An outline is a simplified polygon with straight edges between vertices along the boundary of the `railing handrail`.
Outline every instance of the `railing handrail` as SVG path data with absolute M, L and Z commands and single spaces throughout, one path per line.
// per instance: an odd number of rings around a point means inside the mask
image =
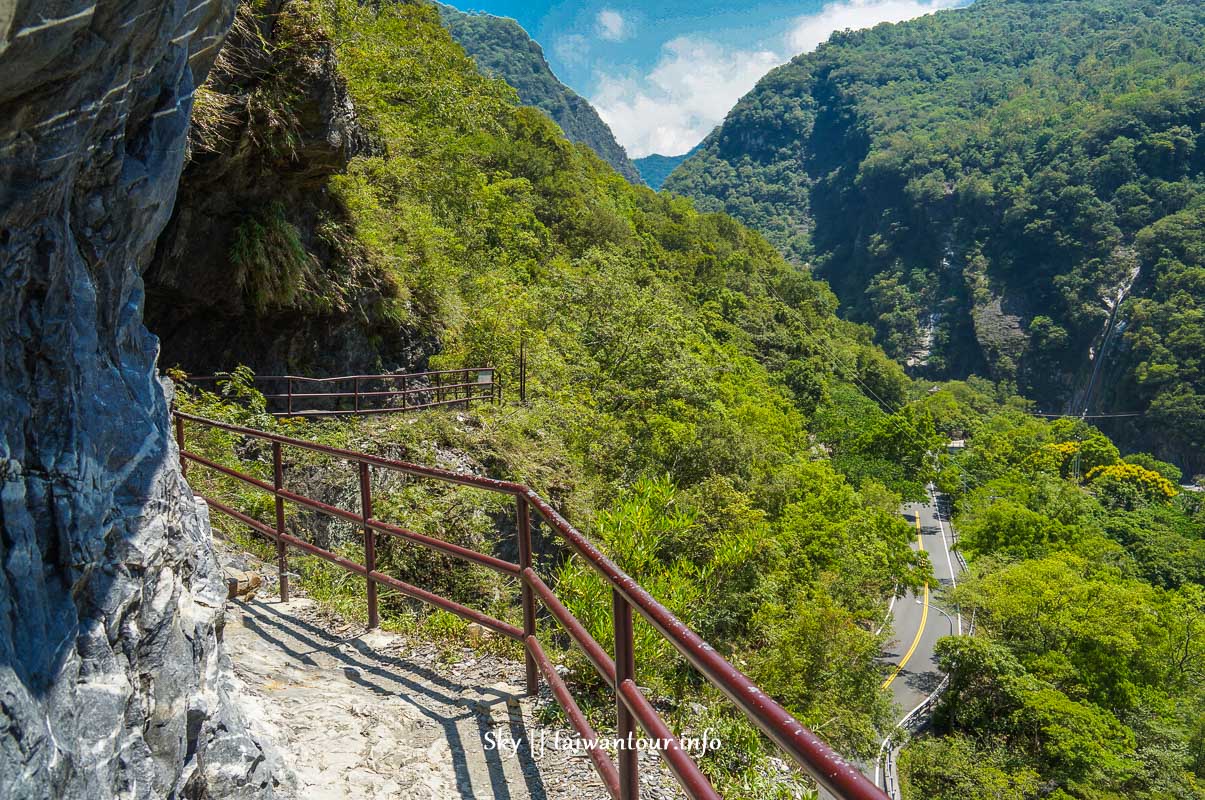
M 426 371 L 413 373 L 394 373 L 360 374 L 324 377 L 319 377 L 295 375 L 263 375 L 257 374 L 253 375 L 253 380 L 290 380 L 316 382 L 332 382 L 346 380 L 393 379 L 423 377 L 435 375 L 462 374 L 480 372 L 497 372 L 495 367 L 476 367 L 445 370 Z M 222 374 L 212 375 L 187 375 L 188 382 L 218 380 L 229 376 Z
M 759 729 L 799 761 L 806 771 L 826 789 L 839 797 L 877 797 L 877 794 L 862 795 L 848 792 L 852 787 L 875 789 L 857 767 L 834 751 L 718 652 L 608 558 L 531 489 L 524 487 L 529 500 L 540 513 L 607 582 L 624 596 L 704 677 L 733 701 Z
M 425 386 L 403 390 L 381 391 L 359 391 L 359 397 L 393 397 L 429 393 L 436 388 L 444 390 L 484 386 L 488 384 L 476 382 L 445 384 L 436 387 Z M 265 399 L 283 399 L 289 397 L 296 399 L 323 398 L 333 398 L 351 396 L 352 392 L 295 392 L 291 394 L 264 394 Z
M 222 422 L 175 410 L 176 417 L 219 429 L 347 460 L 357 464 L 362 463 L 408 474 L 517 496 L 524 493 L 527 488 L 521 484 L 474 475 L 453 472 L 449 470 L 390 459 L 368 454 Z
M 536 693 L 537 671 L 543 674 L 580 736 L 593 739 L 593 732 L 539 645 L 535 628 L 535 603 L 538 598 L 586 655 L 616 695 L 621 739 L 639 723 L 651 737 L 670 740 L 668 748 L 658 750 L 689 795 L 696 798 L 719 798 L 714 789 L 636 686 L 631 635 L 632 607 L 680 652 L 711 684 L 720 690 L 759 728 L 829 793 L 850 800 L 883 800 L 886 796 L 850 762 L 831 749 L 606 556 L 530 487 L 517 483 L 386 458 L 244 427 L 176 411 L 176 431 L 183 468 L 191 461 L 273 494 L 277 504 L 277 529 L 206 497 L 211 505 L 277 542 L 280 573 L 285 576 L 284 545 L 296 546 L 366 578 L 370 588 L 369 621 L 376 627 L 375 581 L 478 622 L 526 645 L 528 693 Z M 367 471 L 370 466 L 516 497 L 520 563 L 507 562 L 376 520 L 372 515 Z M 392 535 L 464 560 L 521 577 L 525 627 L 521 630 L 376 571 L 372 541 L 376 532 Z M 612 660 L 533 570 L 530 537 L 530 511 L 532 507 L 580 557 L 602 576 L 612 590 L 617 652 Z M 361 472 L 361 514 L 345 511 L 284 489 L 280 447 L 296 447 L 358 464 Z M 272 486 L 186 450 L 183 422 L 187 421 L 271 442 L 277 472 Z M 357 564 L 285 533 L 283 506 L 286 501 L 360 525 L 365 532 L 366 565 Z M 638 795 L 635 753 L 621 750 L 619 770 L 603 751 L 592 747 L 590 757 L 615 800 L 634 800 Z M 287 596 L 287 583 L 282 580 L 282 597 Z
M 495 367 L 484 366 L 412 373 L 392 373 L 319 377 L 288 375 L 252 375 L 251 382 L 256 385 L 285 383 L 285 393 L 264 393 L 264 400 L 283 402 L 284 410 L 270 412 L 276 416 L 338 416 L 394 413 L 449 406 L 461 406 L 468 410 L 472 401 L 500 402 L 502 398 Z M 305 400 L 353 400 L 352 408 L 319 408 L 297 409 L 294 402 Z M 361 391 L 361 383 L 373 381 L 400 383 L 401 391 Z M 199 384 L 213 383 L 228 378 L 229 374 L 185 376 L 186 381 Z M 294 383 L 333 385 L 330 391 L 294 392 Z M 401 397 L 401 405 L 364 407 L 363 400 L 386 400 Z M 427 395 L 430 402 L 409 403 L 413 395 Z M 446 383 L 443 376 L 456 376 L 461 382 Z M 351 383 L 351 390 L 339 388 L 339 383 Z M 467 376 L 476 376 L 476 380 L 467 380 Z

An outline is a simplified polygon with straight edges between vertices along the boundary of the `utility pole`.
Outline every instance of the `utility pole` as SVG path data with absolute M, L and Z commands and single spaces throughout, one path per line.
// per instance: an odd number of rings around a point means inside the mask
M 1081 433 L 1077 430 L 1076 437 L 1076 441 L 1077 447 L 1074 455 L 1073 466 L 1073 473 L 1076 483 L 1080 483 L 1081 459 L 1081 450 L 1082 438 Z

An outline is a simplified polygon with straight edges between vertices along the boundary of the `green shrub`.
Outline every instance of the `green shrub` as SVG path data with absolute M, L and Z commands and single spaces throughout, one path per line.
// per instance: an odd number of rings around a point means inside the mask
M 235 231 L 229 254 L 235 286 L 241 291 L 257 312 L 261 314 L 270 309 L 288 308 L 299 304 L 315 265 L 315 259 L 304 247 L 299 229 L 287 219 L 285 207 L 281 202 L 273 202 L 263 209 L 250 215 L 239 224 Z

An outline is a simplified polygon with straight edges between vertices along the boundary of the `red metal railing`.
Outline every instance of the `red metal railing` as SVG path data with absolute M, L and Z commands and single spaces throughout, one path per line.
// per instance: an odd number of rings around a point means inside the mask
M 175 424 L 183 471 L 194 463 L 269 493 L 275 498 L 275 526 L 270 526 L 208 496 L 209 505 L 276 543 L 281 599 L 288 599 L 287 549 L 291 546 L 324 559 L 367 579 L 369 627 L 378 626 L 377 585 L 382 585 L 475 622 L 524 645 L 528 695 L 536 695 L 541 674 L 576 731 L 587 742 L 598 738 L 542 647 L 536 629 L 537 602 L 560 624 L 616 695 L 618 739 L 635 742 L 639 725 L 650 738 L 669 743 L 658 751 L 689 796 L 698 800 L 718 800 L 719 795 L 638 687 L 633 642 L 633 611 L 640 614 L 761 730 L 834 797 L 850 800 L 885 800 L 886 796 L 851 764 L 826 745 L 676 617 L 601 552 L 528 486 L 402 462 L 245 428 L 176 411 Z M 378 520 L 372 515 L 371 469 L 381 469 L 512 496 L 516 505 L 519 563 L 509 562 Z M 522 629 L 379 572 L 375 562 L 376 534 L 392 536 L 521 579 Z M 573 551 L 586 560 L 611 586 L 615 647 L 612 659 L 532 568 L 531 515 L 533 508 Z M 285 445 L 320 453 L 355 464 L 359 470 L 360 512 L 337 508 L 285 489 L 282 456 Z M 272 443 L 274 481 L 269 484 L 186 450 L 186 421 Z M 293 536 L 286 532 L 284 506 L 286 502 L 356 524 L 364 532 L 364 564 L 356 563 Z M 614 800 L 636 800 L 640 796 L 636 748 L 618 750 L 618 766 L 602 748 L 588 748 L 588 754 Z
M 496 383 L 494 367 L 483 367 L 402 374 L 355 375 L 321 378 L 287 375 L 255 375 L 252 383 L 264 391 L 264 398 L 276 406 L 270 411 L 277 416 L 331 416 L 396 413 L 445 406 L 460 405 L 467 409 L 472 401 L 497 402 L 501 400 L 501 387 Z M 192 384 L 215 384 L 224 378 L 219 374 L 187 377 Z

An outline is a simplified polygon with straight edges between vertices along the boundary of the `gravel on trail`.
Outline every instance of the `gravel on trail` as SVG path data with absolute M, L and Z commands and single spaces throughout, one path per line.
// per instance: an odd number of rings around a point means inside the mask
M 584 751 L 556 747 L 553 743 L 575 738 L 568 728 L 549 727 L 536 720 L 539 705 L 549 700 L 523 696 L 524 664 L 462 647 L 449 663 L 447 648 L 380 631 L 366 631 L 362 624 L 346 622 L 294 589 L 290 602 L 281 603 L 275 593 L 275 569 L 217 543 L 228 575 L 260 574 L 263 585 L 249 596 L 229 600 L 223 639 L 242 690 L 242 706 L 253 728 L 273 738 L 297 778 L 297 797 L 309 800 L 607 800 L 607 793 Z M 652 800 L 676 800 L 684 795 L 655 752 L 641 752 L 642 797 Z

